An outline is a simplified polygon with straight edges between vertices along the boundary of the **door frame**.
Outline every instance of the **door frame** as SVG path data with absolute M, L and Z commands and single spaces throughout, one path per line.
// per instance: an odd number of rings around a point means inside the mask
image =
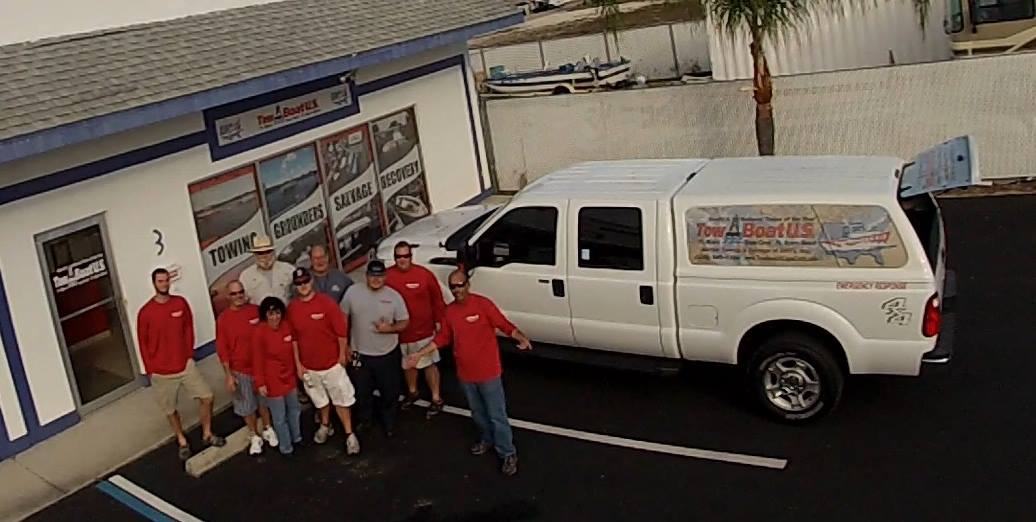
M 112 260 L 110 242 L 104 213 L 102 212 L 35 234 L 34 241 L 52 320 L 67 378 L 71 389 L 77 412 L 84 414 L 102 407 L 126 395 L 142 386 L 143 382 L 128 319 L 126 315 L 125 305 L 115 264 Z M 54 292 L 49 276 L 50 272 L 43 243 L 92 227 L 97 226 L 100 232 L 104 257 L 111 281 L 112 293 L 111 300 L 115 305 L 122 330 L 127 354 L 134 377 L 131 381 L 86 404 L 82 402 L 67 343 L 62 330 Z

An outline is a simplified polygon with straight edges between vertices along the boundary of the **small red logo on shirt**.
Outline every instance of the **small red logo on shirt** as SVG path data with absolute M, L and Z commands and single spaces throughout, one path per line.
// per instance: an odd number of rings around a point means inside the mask
M 322 313 L 315 313 L 310 315 L 311 319 L 316 320 L 321 320 L 326 316 Z
M 259 320 L 258 318 L 254 318 L 250 320 L 249 319 L 249 323 L 252 325 L 256 325 L 259 324 Z
M 286 335 L 288 336 L 284 336 L 283 339 L 286 342 L 291 342 L 292 340 L 292 336 L 290 335 Z
M 171 313 L 171 316 L 175 318 L 178 318 L 183 316 L 183 310 L 178 310 Z
M 410 289 L 416 289 L 420 287 L 420 283 L 413 282 L 411 283 L 407 283 L 405 286 Z
M 465 318 L 467 322 L 472 323 L 473 323 L 479 320 L 480 316 L 480 315 L 476 314 L 474 315 L 466 316 Z

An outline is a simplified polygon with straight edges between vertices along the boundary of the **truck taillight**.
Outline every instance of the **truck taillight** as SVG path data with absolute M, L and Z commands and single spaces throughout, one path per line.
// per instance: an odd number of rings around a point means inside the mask
M 939 333 L 941 320 L 941 310 L 938 293 L 929 298 L 925 307 L 922 328 L 922 332 L 925 337 L 931 337 L 935 336 Z

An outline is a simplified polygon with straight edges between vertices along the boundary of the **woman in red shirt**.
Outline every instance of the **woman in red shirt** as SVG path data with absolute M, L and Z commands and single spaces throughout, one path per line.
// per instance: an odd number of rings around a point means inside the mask
M 300 418 L 300 407 L 297 394 L 296 383 L 297 370 L 294 348 L 294 335 L 292 325 L 285 319 L 286 307 L 279 298 L 271 296 L 264 299 L 259 306 L 259 318 L 266 323 L 256 328 L 253 339 L 255 384 L 263 401 L 270 411 L 279 443 L 279 451 L 284 455 L 291 455 L 294 450 L 294 444 L 301 442 Z

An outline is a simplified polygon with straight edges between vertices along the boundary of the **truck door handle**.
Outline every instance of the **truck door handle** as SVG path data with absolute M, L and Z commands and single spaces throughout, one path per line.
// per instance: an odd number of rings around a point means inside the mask
M 646 305 L 654 305 L 653 287 L 641 285 L 639 288 L 640 303 Z
M 552 285 L 553 295 L 557 297 L 565 297 L 565 290 L 564 281 L 559 279 L 552 279 Z

